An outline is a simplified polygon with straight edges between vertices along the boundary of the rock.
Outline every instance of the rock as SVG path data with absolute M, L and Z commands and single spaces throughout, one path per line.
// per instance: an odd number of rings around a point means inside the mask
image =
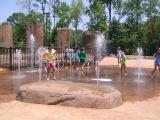
M 18 91 L 16 99 L 23 102 L 35 103 L 39 104 L 56 105 L 71 106 L 75 107 L 92 108 L 112 108 L 118 106 L 122 104 L 122 100 L 121 93 L 117 90 L 113 88 L 110 86 L 100 86 L 92 85 L 84 83 L 64 82 L 65 81 L 48 81 L 44 82 L 36 82 L 27 84 L 20 87 Z

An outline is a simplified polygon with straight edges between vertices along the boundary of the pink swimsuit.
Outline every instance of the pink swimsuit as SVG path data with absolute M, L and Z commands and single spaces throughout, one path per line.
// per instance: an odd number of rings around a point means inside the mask
M 51 71 L 49 70 L 52 69 L 54 70 L 55 69 L 55 65 L 52 63 L 47 63 L 46 66 L 47 70 Z

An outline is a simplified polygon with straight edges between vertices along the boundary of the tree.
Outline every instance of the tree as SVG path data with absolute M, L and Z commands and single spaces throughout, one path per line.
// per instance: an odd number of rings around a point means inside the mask
M 17 24 L 24 16 L 25 18 L 25 14 L 23 13 L 13 13 L 11 17 L 10 15 L 7 19 L 7 23 L 8 22 L 13 26 Z
M 98 1 L 103 3 L 101 4 L 104 4 L 108 11 L 109 25 L 109 30 L 111 30 L 110 29 L 112 18 L 112 14 L 114 10 L 116 12 L 114 13 L 119 13 L 119 12 L 121 8 L 122 0 L 98 0 L 95 2 L 99 2 Z M 91 3 L 95 1 L 96 0 L 89 0 L 90 4 L 93 4 Z M 111 39 L 111 35 L 110 31 L 109 32 L 109 34 L 108 38 Z
M 83 46 L 82 40 L 83 32 L 82 30 L 76 30 L 78 31 L 71 30 L 71 47 L 75 47 L 75 40 L 77 40 L 77 45 L 80 46 L 78 47 Z
M 157 16 L 157 15 L 159 12 L 158 7 L 159 9 L 160 1 L 158 0 L 145 0 L 144 4 L 143 5 L 145 12 L 146 17 L 149 18 L 156 16 Z
M 126 17 L 126 22 L 125 26 L 128 30 L 127 33 L 128 41 L 129 39 L 131 43 L 138 44 L 134 46 L 132 46 L 135 50 L 136 48 L 134 47 L 138 46 L 142 46 L 143 41 L 142 41 L 143 39 L 142 38 L 143 34 L 142 29 L 142 16 L 144 16 L 144 10 L 143 5 L 145 0 L 129 0 L 125 2 L 124 1 L 123 8 L 123 15 L 127 16 Z M 131 50 L 130 53 L 132 52 Z M 128 47 L 130 47 L 129 45 Z
M 145 54 L 148 55 L 153 55 L 153 54 L 160 45 L 160 16 L 156 16 L 152 17 L 145 22 L 145 41 L 143 45 L 145 50 Z
M 81 20 L 82 20 L 81 17 L 82 14 L 84 9 L 84 5 L 82 0 L 72 0 L 71 9 L 71 11 L 70 11 L 72 23 L 75 29 L 75 37 L 76 35 L 75 40 L 75 46 L 77 46 L 77 34 L 78 26 Z
M 17 4 L 23 5 L 22 6 L 22 8 L 26 9 L 28 13 L 32 13 L 30 12 L 33 11 L 33 1 L 35 0 L 17 0 Z
M 112 19 L 112 13 L 113 7 L 116 11 L 116 9 L 120 10 L 118 9 L 122 6 L 121 5 L 122 0 L 101 0 L 106 6 L 108 8 L 109 20 L 109 25 L 111 23 Z
M 146 50 L 146 53 L 150 55 L 154 53 L 152 52 L 155 51 L 158 44 L 157 39 L 158 41 L 159 35 L 159 33 L 157 29 L 159 25 L 156 24 L 158 24 L 159 16 L 158 18 L 159 14 L 160 11 L 159 10 L 160 1 L 158 0 L 146 0 L 144 3 L 144 4 L 145 16 L 148 18 L 146 24 L 146 29 L 147 31 L 145 35 L 148 37 L 146 37 L 145 48 L 149 47 L 147 46 L 152 46 L 150 51 Z
M 53 18 L 57 17 L 58 19 L 58 21 L 54 27 L 51 34 L 52 40 L 55 40 L 52 42 L 55 42 L 57 35 L 57 28 L 68 27 L 69 27 L 69 26 L 71 22 L 70 10 L 70 6 L 65 2 L 58 2 L 58 4 L 56 4 L 53 6 L 53 10 L 52 8 L 54 15 L 53 13 Z
M 14 32 L 13 37 L 13 42 L 14 46 L 19 47 L 17 46 L 22 47 L 25 45 L 26 41 L 25 39 L 26 35 L 25 33 L 26 33 L 24 24 L 21 23 L 22 19 L 26 16 L 25 15 L 24 13 L 13 13 L 11 17 L 10 15 L 7 19 L 7 23 L 8 21 L 13 27 L 13 34 Z
M 107 17 L 105 11 L 105 6 L 102 1 L 99 1 L 94 0 L 90 1 L 90 4 L 86 11 L 86 12 L 90 18 L 90 23 L 89 21 L 88 26 L 89 30 L 93 31 L 97 31 L 106 32 L 107 30 L 107 25 L 108 27 L 107 22 Z
M 55 6 L 52 6 L 55 8 L 52 8 L 56 11 L 54 11 L 57 16 L 58 16 L 59 20 L 57 23 L 56 27 L 68 27 L 71 22 L 71 21 L 70 6 L 66 4 L 68 3 L 64 2 L 61 2 Z
M 41 14 L 32 12 L 31 13 L 26 15 L 23 13 L 13 13 L 11 17 L 10 15 L 7 20 L 7 22 L 8 22 L 13 25 L 13 42 L 15 47 L 25 47 L 26 45 L 26 23 L 29 22 L 41 21 L 42 23 L 43 18 Z
M 60 3 L 60 0 L 49 0 L 50 2 L 51 8 L 49 10 L 53 12 L 53 17 L 54 23 L 54 27 L 56 27 L 56 19 L 57 17 L 54 9 L 56 5 Z M 52 11 L 52 9 L 53 9 L 53 10 Z
M 123 39 L 125 34 L 124 35 L 125 32 L 123 28 L 123 26 L 119 21 L 114 18 L 113 17 L 110 28 L 111 38 L 109 42 L 110 50 L 110 52 L 116 54 L 117 50 L 117 47 L 120 46 L 124 48 L 126 47 L 126 45 L 125 47 L 126 43 L 124 43 Z
M 58 3 L 59 0 L 35 0 L 34 4 L 33 6 L 38 10 L 42 12 L 43 16 L 43 22 L 45 37 L 45 42 L 46 44 L 52 41 L 51 38 L 51 33 L 52 19 L 51 21 L 52 10 L 53 4 L 54 6 L 57 2 Z M 55 23 L 55 18 L 54 20 L 54 25 Z

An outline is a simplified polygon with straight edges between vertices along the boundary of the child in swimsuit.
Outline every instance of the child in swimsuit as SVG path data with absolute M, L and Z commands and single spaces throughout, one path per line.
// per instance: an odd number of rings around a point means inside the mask
M 68 67 L 68 64 L 70 59 L 69 54 L 69 50 L 68 46 L 65 46 L 64 50 L 63 63 L 63 67 L 66 68 Z
M 80 51 L 78 47 L 76 48 L 75 57 L 75 63 L 76 69 L 79 69 L 80 60 L 79 55 L 80 55 Z
M 121 47 L 118 47 L 117 52 L 118 65 L 119 66 L 121 55 L 121 51 L 122 53 Z
M 87 56 L 86 55 L 85 48 L 83 47 L 80 52 L 79 55 L 80 62 L 82 67 L 82 71 L 84 67 L 86 62 L 86 58 Z
M 154 63 L 155 61 L 154 65 L 154 69 L 151 74 L 152 79 L 154 76 L 154 74 L 158 67 L 160 73 L 160 48 L 158 48 L 156 53 L 153 54 L 155 55 L 153 55 L 155 60 Z
M 126 57 L 124 52 L 122 50 L 121 55 L 120 61 L 121 65 L 121 76 L 123 76 L 123 72 L 126 76 L 127 75 L 126 64 Z
M 55 65 L 54 60 L 56 60 L 56 50 L 52 49 L 52 45 L 49 45 L 47 50 L 46 50 L 44 54 L 44 58 L 46 62 L 47 77 L 47 80 L 49 80 L 49 73 L 51 72 L 53 75 L 53 80 L 55 80 Z

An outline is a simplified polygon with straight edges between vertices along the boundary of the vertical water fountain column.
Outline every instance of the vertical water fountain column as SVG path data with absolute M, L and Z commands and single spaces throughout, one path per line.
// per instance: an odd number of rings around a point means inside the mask
M 31 70 L 35 69 L 34 68 L 34 54 L 35 42 L 35 38 L 33 34 L 31 34 L 30 37 L 29 41 L 29 45 L 31 52 Z
M 99 85 L 100 79 L 100 74 L 99 76 L 100 72 L 100 68 L 99 63 L 106 54 L 106 43 L 104 35 L 100 33 L 98 33 L 96 34 L 95 45 L 95 58 L 96 62 L 95 60 L 96 66 L 95 66 L 97 81 L 97 85 Z
M 22 75 L 21 74 L 21 66 L 22 58 L 22 54 L 21 50 L 17 49 L 16 48 L 14 59 L 15 59 L 15 63 L 18 70 L 17 70 L 15 75 L 14 73 L 12 77 L 10 77 L 14 80 L 12 81 L 13 83 L 12 82 L 14 92 L 16 92 L 19 87 L 20 87 L 21 83 L 21 79 L 26 76 Z
M 39 81 L 43 80 L 42 79 L 42 71 L 43 57 L 44 53 L 46 49 L 46 48 L 41 47 L 37 49 L 37 56 L 38 60 L 36 61 L 38 61 L 39 71 L 38 69 L 39 73 Z
M 138 80 L 141 80 L 142 76 L 142 70 L 143 56 L 143 49 L 139 47 L 137 49 L 137 59 L 138 73 Z
M 21 76 L 21 63 L 22 55 L 21 50 L 16 49 L 16 63 L 18 67 L 18 80 L 20 80 Z

